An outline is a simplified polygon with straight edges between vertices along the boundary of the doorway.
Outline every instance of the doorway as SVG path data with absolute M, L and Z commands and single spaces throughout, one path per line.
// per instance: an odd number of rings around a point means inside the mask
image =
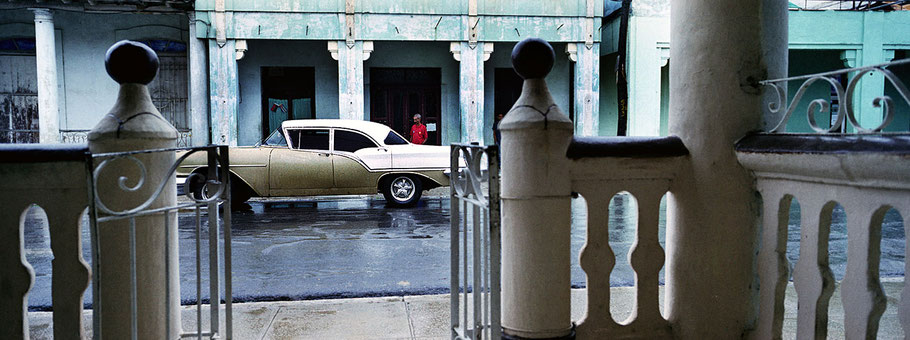
M 278 128 L 283 121 L 293 119 L 315 119 L 315 75 L 313 67 L 261 67 L 262 108 L 262 138 L 266 138 L 271 132 Z
M 422 121 L 427 127 L 428 140 L 424 144 L 441 145 L 441 68 L 370 68 L 370 120 L 386 125 L 407 138 L 411 128 L 413 115 L 419 114 L 423 117 Z
M 512 68 L 496 68 L 494 72 L 494 121 L 497 114 L 505 114 L 509 112 L 514 104 L 520 96 L 522 90 L 523 80 Z

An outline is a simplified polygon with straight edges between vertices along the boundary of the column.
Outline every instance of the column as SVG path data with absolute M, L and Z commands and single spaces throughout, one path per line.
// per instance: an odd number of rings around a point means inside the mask
M 206 47 L 205 40 L 197 38 L 196 27 L 195 12 L 189 10 L 188 14 L 189 22 L 188 59 L 189 84 L 188 89 L 188 97 L 190 101 L 190 120 L 193 146 L 202 146 L 210 143 L 209 115 L 208 70 L 206 56 Z
M 176 212 L 170 212 L 165 219 L 159 214 L 142 216 L 99 223 L 99 281 L 95 282 L 100 293 L 100 329 L 94 329 L 105 339 L 128 339 L 135 333 L 137 339 L 179 339 L 180 327 L 180 308 L 177 218 Z M 110 76 L 120 83 L 120 89 L 114 106 L 88 134 L 88 147 L 93 154 L 170 148 L 176 147 L 177 130 L 162 118 L 152 102 L 147 86 L 155 77 L 158 64 L 157 55 L 146 45 L 130 41 L 116 43 L 108 52 L 105 64 Z M 151 199 L 147 210 L 173 206 L 177 203 L 175 176 L 168 176 L 170 167 L 176 160 L 175 152 L 157 152 L 134 155 L 143 168 L 130 161 L 102 163 L 96 163 L 95 182 L 98 202 L 114 212 L 124 212 L 138 207 Z M 135 232 L 136 286 L 136 323 L 134 328 L 132 321 L 133 307 L 131 293 L 131 234 L 133 227 Z M 136 186 L 135 190 L 123 190 L 124 183 Z M 162 184 L 164 189 L 157 197 L 153 196 Z M 131 184 L 142 178 L 144 184 Z
M 53 16 L 49 9 L 31 9 L 35 14 L 35 29 L 38 96 L 39 134 L 39 143 L 59 143 L 59 120 L 57 68 Z
M 600 63 L 600 43 L 593 43 L 590 47 L 583 43 L 576 43 L 576 55 L 574 88 L 575 96 L 574 94 L 575 124 L 576 124 L 575 131 L 576 135 L 585 136 L 594 136 L 598 135 L 599 127 L 599 107 L 600 91 L 599 87 Z
M 763 56 L 768 72 L 767 79 L 779 79 L 788 77 L 788 64 L 789 46 L 788 39 L 789 19 L 788 6 L 782 6 L 778 4 L 764 5 L 762 9 L 763 32 L 762 36 Z M 765 86 L 762 101 L 762 126 L 764 131 L 768 131 L 776 126 L 781 120 L 785 112 L 782 108 L 775 114 L 771 114 L 768 104 L 779 100 L 773 88 Z M 787 84 L 785 81 L 781 86 L 785 96 L 788 94 Z M 783 102 L 788 106 L 789 100 L 785 97 Z M 763 0 L 769 4 L 773 4 L 773 0 Z
M 884 96 L 884 77 L 879 71 L 865 74 L 854 96 L 855 102 L 854 106 L 856 117 L 861 126 L 871 130 L 883 122 L 884 112 L 881 108 L 875 108 L 872 104 L 875 98 Z M 863 46 L 857 61 L 857 67 L 879 64 L 886 62 L 883 47 L 883 24 L 884 12 L 876 11 L 865 11 L 863 15 Z
M 334 42 L 337 44 L 337 54 L 339 78 L 338 77 L 339 87 L 339 119 L 347 119 L 364 120 L 364 78 L 363 74 L 364 48 L 364 41 L 355 41 L 350 44 L 346 44 L 345 41 Z
M 552 67 L 555 56 L 551 46 L 543 40 L 530 38 L 518 43 L 512 53 L 514 69 L 524 80 L 521 94 L 510 112 L 500 124 L 502 136 L 502 295 L 502 331 L 505 339 L 575 339 L 571 315 L 570 276 L 571 254 L 570 246 L 571 222 L 571 180 L 569 174 L 569 161 L 564 154 L 572 138 L 573 124 L 554 102 L 544 80 Z
M 663 64 L 657 44 L 659 25 L 661 18 L 647 18 L 631 17 L 629 25 L 628 56 L 629 99 L 628 104 L 628 136 L 660 136 L 661 86 L 661 68 Z
M 211 134 L 211 144 L 236 146 L 238 137 L 238 111 L 239 97 L 238 68 L 236 59 L 235 40 L 226 40 L 224 45 L 220 47 L 216 40 L 210 39 L 208 43 L 209 53 L 209 83 Z
M 478 142 L 483 143 L 484 114 L 483 110 L 484 104 L 484 57 L 489 55 L 484 52 L 485 43 L 477 43 L 473 46 L 468 42 L 460 42 L 456 56 L 456 60 L 460 61 L 459 86 L 459 92 L 461 119 L 461 143 Z
M 689 161 L 682 166 L 668 196 L 667 237 L 667 316 L 678 339 L 723 339 L 740 338 L 754 316 L 753 299 L 757 289 L 753 267 L 756 242 L 757 197 L 751 176 L 737 161 L 732 145 L 748 132 L 758 130 L 761 122 L 761 86 L 757 82 L 767 76 L 762 51 L 762 0 L 720 0 L 716 1 L 674 1 L 671 29 L 673 71 L 670 76 L 671 111 L 670 134 L 679 136 L 690 152 Z M 774 0 L 782 6 L 788 6 L 785 1 Z

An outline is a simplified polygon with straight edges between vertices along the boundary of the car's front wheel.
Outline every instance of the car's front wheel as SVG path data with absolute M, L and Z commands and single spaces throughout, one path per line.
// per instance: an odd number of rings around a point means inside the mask
M 381 191 L 387 202 L 392 205 L 405 207 L 415 205 L 419 200 L 422 194 L 422 183 L 420 179 L 413 176 L 405 175 L 393 175 L 384 181 L 381 187 Z

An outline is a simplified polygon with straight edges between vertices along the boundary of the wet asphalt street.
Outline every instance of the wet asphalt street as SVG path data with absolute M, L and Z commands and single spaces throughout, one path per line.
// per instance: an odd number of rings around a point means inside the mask
M 235 301 L 263 301 L 392 295 L 413 295 L 449 292 L 450 199 L 445 196 L 424 197 L 418 207 L 404 209 L 388 208 L 380 195 L 252 200 L 248 210 L 233 211 L 233 286 Z M 26 226 L 26 257 L 35 269 L 36 280 L 29 297 L 30 310 L 46 310 L 50 305 L 50 263 L 53 256 L 48 248 L 47 232 L 40 211 L 33 209 L 28 214 Z M 613 286 L 630 286 L 634 284 L 634 274 L 629 266 L 627 256 L 634 241 L 635 203 L 630 195 L 618 195 L 611 204 L 611 242 L 617 263 L 610 280 Z M 180 235 L 181 296 L 185 303 L 194 300 L 196 295 L 195 252 L 195 215 L 188 210 L 179 214 Z M 904 232 L 899 215 L 893 211 L 886 215 L 883 230 L 881 276 L 902 276 L 904 268 Z M 572 282 L 575 287 L 585 287 L 585 274 L 578 265 L 578 254 L 584 243 L 586 210 L 583 198 L 573 201 L 572 262 Z M 846 235 L 842 210 L 835 209 L 830 242 L 831 266 L 837 280 L 842 279 L 845 263 Z M 794 264 L 798 258 L 798 206 L 793 207 L 787 255 Z M 207 224 L 203 216 L 202 258 L 208 259 Z M 83 230 L 83 246 L 85 259 L 90 262 L 88 230 Z M 203 263 L 203 298 L 207 298 L 207 280 L 208 266 Z M 661 214 L 660 242 L 664 243 L 664 214 Z M 86 304 L 91 302 L 91 287 L 86 294 Z

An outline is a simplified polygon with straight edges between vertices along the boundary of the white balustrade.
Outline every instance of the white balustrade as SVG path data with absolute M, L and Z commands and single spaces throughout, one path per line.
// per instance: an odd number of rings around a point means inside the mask
M 34 203 L 43 208 L 47 216 L 51 249 L 53 254 L 52 279 L 53 334 L 55 339 L 78 339 L 82 337 L 83 295 L 88 286 L 90 278 L 89 268 L 82 256 L 81 235 L 81 219 L 88 205 L 88 171 L 86 167 L 87 149 L 84 145 L 47 145 L 22 144 L 18 145 L 0 145 L 0 205 L 0 288 L 0 317 L 5 325 L 0 328 L 0 339 L 29 339 L 27 311 L 28 294 L 34 281 L 34 271 L 25 259 L 24 238 L 25 211 Z
M 886 212 L 893 208 L 906 218 L 910 212 L 910 175 L 905 170 L 910 168 L 910 158 L 906 157 L 910 144 L 903 138 L 883 138 L 759 135 L 746 138 L 737 145 L 737 156 L 741 163 L 755 174 L 757 188 L 763 199 L 763 223 L 758 257 L 759 293 L 759 314 L 755 329 L 750 336 L 755 339 L 781 338 L 784 313 L 784 291 L 788 280 L 787 243 L 787 229 L 790 204 L 794 198 L 800 203 L 800 230 L 799 259 L 793 269 L 793 284 L 797 293 L 798 307 L 796 335 L 798 339 L 814 339 L 828 337 L 829 303 L 836 285 L 840 286 L 841 298 L 844 308 L 844 334 L 847 339 L 876 338 L 878 331 L 879 321 L 886 307 L 886 300 L 879 277 L 880 248 L 883 218 Z M 829 264 L 829 238 L 833 210 L 836 204 L 842 205 L 846 214 L 847 242 L 847 264 L 844 280 L 836 282 Z M 910 294 L 901 294 L 902 329 L 910 332 L 910 321 L 906 316 L 910 310 Z M 837 152 L 843 145 L 866 150 L 855 152 Z M 790 150 L 784 145 L 799 145 Z

